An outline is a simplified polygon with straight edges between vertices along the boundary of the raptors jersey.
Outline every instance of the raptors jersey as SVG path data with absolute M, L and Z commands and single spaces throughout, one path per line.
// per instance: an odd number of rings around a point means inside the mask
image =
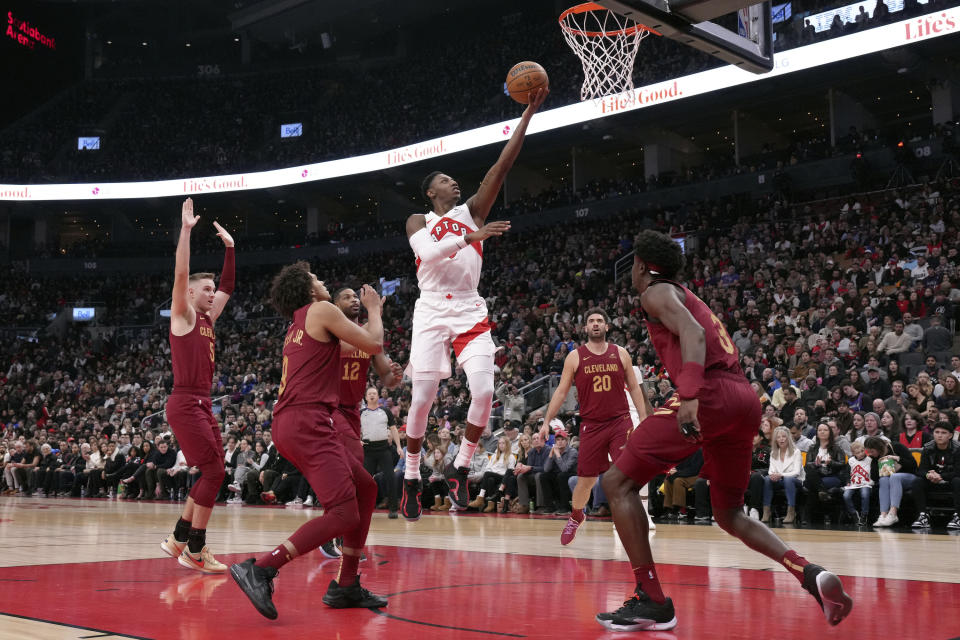
M 351 352 L 340 351 L 340 372 L 339 403 L 340 407 L 352 409 L 357 411 L 366 391 L 368 372 L 371 362 L 371 355 L 355 347 Z
M 685 293 L 683 304 L 693 317 L 704 328 L 705 348 L 704 369 L 708 371 L 713 370 L 721 370 L 742 375 L 737 350 L 720 319 L 715 316 L 706 304 L 690 291 L 678 283 L 666 280 L 655 280 L 650 286 L 660 283 L 676 286 Z M 678 380 L 683 365 L 679 338 L 659 322 L 655 322 L 647 318 L 647 328 L 657 354 L 667 370 L 671 380 Z
M 608 343 L 606 351 L 600 355 L 591 352 L 586 345 L 578 347 L 579 364 L 575 373 L 574 381 L 577 391 L 580 415 L 584 422 L 599 423 L 606 422 L 629 414 L 629 408 L 623 392 L 625 385 L 625 373 L 616 344 Z
M 285 407 L 297 405 L 324 405 L 331 411 L 338 405 L 340 387 L 340 377 L 338 373 L 340 362 L 340 344 L 338 339 L 334 338 L 328 342 L 320 342 L 307 335 L 305 321 L 310 304 L 297 310 L 287 331 L 283 348 L 282 373 L 277 400 L 273 409 L 274 416 L 282 412 Z
M 475 291 L 478 287 L 481 272 L 483 251 L 482 240 L 463 248 L 446 259 L 432 264 L 422 264 L 418 255 L 416 259 L 418 283 L 421 291 L 447 292 L 458 291 Z M 476 230 L 476 225 L 465 203 L 454 208 L 442 217 L 432 212 L 425 214 L 426 228 L 433 240 L 437 241 L 449 234 L 461 236 Z
M 177 336 L 170 332 L 171 358 L 174 380 L 173 393 L 209 396 L 215 368 L 215 336 L 212 323 L 208 315 L 197 311 L 194 329 L 182 336 Z

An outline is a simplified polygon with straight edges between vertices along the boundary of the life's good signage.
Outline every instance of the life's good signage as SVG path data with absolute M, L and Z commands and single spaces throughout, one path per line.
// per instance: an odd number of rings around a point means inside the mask
M 528 134 L 532 135 L 613 115 L 756 82 L 787 74 L 955 33 L 960 25 L 960 6 L 775 54 L 773 71 L 759 76 L 730 65 L 634 89 L 634 97 L 591 100 L 542 112 L 529 123 Z M 273 188 L 371 172 L 502 142 L 516 128 L 518 118 L 390 150 L 314 164 L 245 174 L 145 182 L 15 185 L 0 184 L 0 200 L 35 200 L 133 199 Z

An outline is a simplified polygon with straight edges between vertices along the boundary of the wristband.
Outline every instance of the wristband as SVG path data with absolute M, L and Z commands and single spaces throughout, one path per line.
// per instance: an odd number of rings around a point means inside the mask
M 683 363 L 680 374 L 677 379 L 678 397 L 682 400 L 690 400 L 698 397 L 703 385 L 704 369 L 703 364 L 690 361 Z

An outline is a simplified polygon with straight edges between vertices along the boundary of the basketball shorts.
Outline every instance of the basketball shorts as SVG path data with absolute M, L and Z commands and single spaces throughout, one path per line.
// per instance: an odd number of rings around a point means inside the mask
M 166 405 L 166 417 L 188 464 L 197 467 L 212 463 L 223 466 L 225 457 L 219 425 L 213 415 L 211 399 L 207 396 L 173 393 L 168 397 Z
M 606 422 L 591 422 L 585 421 L 581 424 L 579 435 L 580 440 L 577 469 L 577 475 L 581 477 L 595 477 L 608 470 L 611 460 L 615 462 L 621 454 L 632 426 L 631 415 L 627 414 Z
M 340 406 L 332 414 L 334 428 L 338 433 L 347 451 L 353 455 L 362 463 L 364 455 L 361 434 L 361 425 L 359 412 L 354 408 Z
M 460 364 L 474 357 L 489 358 L 492 371 L 495 347 L 490 332 L 486 302 L 476 291 L 443 293 L 423 291 L 415 305 L 410 356 L 410 368 L 412 373 L 439 373 L 443 379 L 451 376 L 450 353 L 452 348 Z
M 644 485 L 655 476 L 675 466 L 702 446 L 704 462 L 700 475 L 710 481 L 711 502 L 716 509 L 740 508 L 749 481 L 753 439 L 758 430 L 761 416 L 761 408 L 755 392 L 742 375 L 724 371 L 706 371 L 704 386 L 699 399 L 698 418 L 703 439 L 702 443 L 690 443 L 680 434 L 677 415 L 681 400 L 675 395 L 650 416 L 643 420 L 629 439 L 623 452 L 615 462 L 616 467 L 639 484 Z
M 334 427 L 330 408 L 320 405 L 295 405 L 275 415 L 272 423 L 273 439 L 279 453 L 299 469 L 315 492 L 319 503 L 328 509 L 356 496 L 354 474 L 357 468 L 362 472 L 362 466 L 353 455 L 348 454 L 339 433 Z

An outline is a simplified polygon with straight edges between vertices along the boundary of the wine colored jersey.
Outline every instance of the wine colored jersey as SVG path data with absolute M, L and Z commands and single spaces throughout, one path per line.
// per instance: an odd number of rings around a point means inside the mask
M 173 393 L 201 395 L 209 397 L 215 368 L 215 336 L 212 322 L 209 316 L 198 311 L 194 328 L 188 333 L 182 336 L 177 336 L 170 332 L 169 337 L 171 348 L 171 360 L 174 378 Z
M 672 285 L 682 290 L 685 294 L 683 304 L 705 331 L 705 357 L 703 365 L 705 370 L 722 370 L 742 375 L 737 349 L 720 319 L 716 317 L 705 303 L 689 290 L 677 283 L 667 280 L 655 280 L 650 286 L 661 283 Z M 683 364 L 680 343 L 680 338 L 659 322 L 653 322 L 648 317 L 646 325 L 657 354 L 663 363 L 671 379 L 678 380 Z
M 359 416 L 359 404 L 363 400 L 367 385 L 368 373 L 371 362 L 371 355 L 359 349 L 355 348 L 351 353 L 340 352 L 340 369 L 339 404 L 342 408 L 347 408 L 355 410 Z
M 338 339 L 334 338 L 328 342 L 319 342 L 308 335 L 305 325 L 309 304 L 297 310 L 287 331 L 283 348 L 282 373 L 277 402 L 272 410 L 274 414 L 282 412 L 287 406 L 302 405 L 325 405 L 331 412 L 338 405 L 340 385 L 339 367 L 340 363 L 340 344 Z
M 625 373 L 617 345 L 609 342 L 606 350 L 601 356 L 591 352 L 586 345 L 578 347 L 579 363 L 575 373 L 574 381 L 577 391 L 581 419 L 586 422 L 599 423 L 609 421 L 629 414 L 629 407 L 623 391 L 625 387 Z

